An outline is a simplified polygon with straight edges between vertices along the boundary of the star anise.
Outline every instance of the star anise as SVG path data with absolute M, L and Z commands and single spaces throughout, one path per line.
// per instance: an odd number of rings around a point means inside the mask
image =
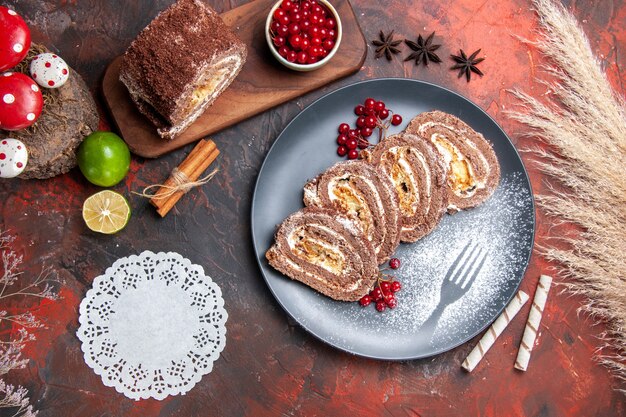
M 392 61 L 392 54 L 397 54 L 401 51 L 397 47 L 402 41 L 393 39 L 394 31 L 392 31 L 386 36 L 381 29 L 379 36 L 380 40 L 373 39 L 372 44 L 377 47 L 375 51 L 375 58 L 379 58 L 384 55 L 388 61 Z
M 432 44 L 435 32 L 433 32 L 424 40 L 421 34 L 418 36 L 417 43 L 409 40 L 405 39 L 405 43 L 413 52 L 403 61 L 415 60 L 415 64 L 419 65 L 421 61 L 426 67 L 429 62 L 440 63 L 442 62 L 438 55 L 434 52 L 442 45 L 438 44 Z
M 459 78 L 465 75 L 468 83 L 471 79 L 471 73 L 473 72 L 478 75 L 482 77 L 484 75 L 482 71 L 476 67 L 478 63 L 483 62 L 485 58 L 476 58 L 481 49 L 477 50 L 468 57 L 461 48 L 460 55 L 451 55 L 451 58 L 457 63 L 451 67 L 451 70 L 459 70 L 458 78 Z

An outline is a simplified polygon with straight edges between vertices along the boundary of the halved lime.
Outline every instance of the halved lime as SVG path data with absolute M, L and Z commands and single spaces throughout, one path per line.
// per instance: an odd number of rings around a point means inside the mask
M 127 224 L 130 218 L 131 210 L 127 200 L 119 193 L 109 190 L 105 190 L 94 194 L 84 201 L 82 214 L 86 225 L 93 231 L 106 234 L 113 234 L 123 229 Z

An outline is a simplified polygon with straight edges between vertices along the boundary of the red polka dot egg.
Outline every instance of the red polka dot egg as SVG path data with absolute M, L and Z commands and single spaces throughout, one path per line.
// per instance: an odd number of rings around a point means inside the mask
M 0 129 L 12 131 L 19 130 L 30 126 L 35 123 L 41 114 L 43 107 L 43 98 L 40 87 L 28 76 L 21 73 L 8 72 L 0 75 Z
M 26 167 L 28 160 L 28 154 L 26 146 L 19 140 L 11 138 L 8 138 L 0 140 L 0 178 L 12 178 L 17 176 L 23 172 Z
M 69 68 L 65 61 L 57 55 L 52 53 L 43 53 L 34 57 L 30 65 L 30 73 L 32 78 L 41 86 L 47 88 L 58 88 L 64 85 L 67 81 L 69 77 Z
M 20 63 L 28 53 L 31 43 L 31 36 L 29 28 L 23 19 L 13 10 L 0 5 L 0 72 L 11 68 Z

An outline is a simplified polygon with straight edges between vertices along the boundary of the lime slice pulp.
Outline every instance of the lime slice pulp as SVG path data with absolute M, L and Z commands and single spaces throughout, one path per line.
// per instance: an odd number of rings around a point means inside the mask
M 105 234 L 113 234 L 123 229 L 127 224 L 130 218 L 131 210 L 127 200 L 119 193 L 109 190 L 105 190 L 94 194 L 85 200 L 82 213 L 84 221 L 90 230 Z

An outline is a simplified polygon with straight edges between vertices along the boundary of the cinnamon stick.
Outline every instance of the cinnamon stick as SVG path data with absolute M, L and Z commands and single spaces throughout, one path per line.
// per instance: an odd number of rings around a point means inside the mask
M 160 216 L 163 217 L 169 212 L 189 188 L 183 188 L 172 193 L 172 189 L 181 185 L 181 178 L 189 182 L 193 182 L 197 180 L 208 167 L 220 154 L 213 140 L 200 140 L 183 162 L 178 166 L 150 200 L 151 204 L 156 207 Z

